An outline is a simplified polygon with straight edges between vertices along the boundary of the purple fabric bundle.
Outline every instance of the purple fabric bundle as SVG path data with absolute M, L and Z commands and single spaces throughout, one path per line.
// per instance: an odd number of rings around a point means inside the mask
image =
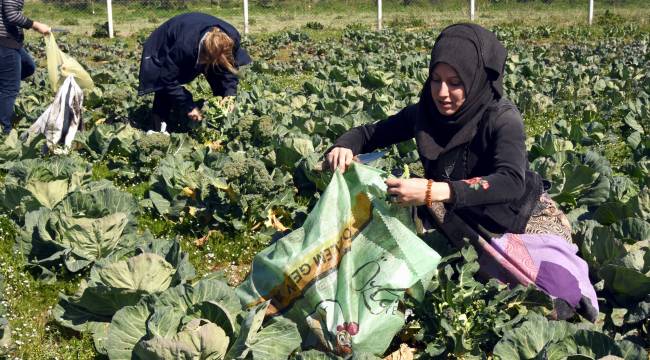
M 499 238 L 492 239 L 489 243 L 481 239 L 479 242 L 484 251 L 480 259 L 481 268 L 488 275 L 508 284 L 515 285 L 519 284 L 526 285 L 534 284 L 556 299 L 562 299 L 572 308 L 593 322 L 598 312 L 598 305 L 596 293 L 589 279 L 588 266 L 585 261 L 577 255 L 578 248 L 559 236 L 550 234 L 512 234 L 508 233 Z

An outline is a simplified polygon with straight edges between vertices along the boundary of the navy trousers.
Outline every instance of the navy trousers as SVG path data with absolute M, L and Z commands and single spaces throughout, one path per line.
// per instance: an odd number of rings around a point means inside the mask
M 178 107 L 173 96 L 169 95 L 167 91 L 163 89 L 155 92 L 152 110 L 152 124 L 150 124 L 152 130 L 159 131 L 160 129 L 160 121 L 166 122 L 168 131 L 173 132 L 186 132 L 189 130 L 188 125 L 189 119 L 186 114 L 178 111 Z M 182 86 L 182 91 L 191 98 L 191 93 Z
M 24 48 L 16 49 L 8 48 L 0 46 L 0 125 L 4 133 L 8 133 L 12 127 L 12 120 L 14 113 L 14 104 L 19 92 L 21 80 L 31 76 L 35 70 L 35 64 L 30 55 L 26 52 Z

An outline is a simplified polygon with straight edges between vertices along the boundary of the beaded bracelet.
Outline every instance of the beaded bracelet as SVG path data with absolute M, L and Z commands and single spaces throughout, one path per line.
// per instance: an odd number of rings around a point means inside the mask
M 434 180 L 428 179 L 425 196 L 425 200 L 426 206 L 430 208 L 431 207 L 432 207 L 433 200 L 432 202 L 431 188 Z

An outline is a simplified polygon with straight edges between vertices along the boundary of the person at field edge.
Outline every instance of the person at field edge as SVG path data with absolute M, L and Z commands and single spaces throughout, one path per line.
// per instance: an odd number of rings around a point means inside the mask
M 253 62 L 246 50 L 240 47 L 240 34 L 232 25 L 213 16 L 201 13 L 187 13 L 173 17 L 154 30 L 144 44 L 140 66 L 138 95 L 155 92 L 151 119 L 153 130 L 160 130 L 160 122 L 166 122 L 173 128 L 180 128 L 185 124 L 169 124 L 169 116 L 173 108 L 182 114 L 186 114 L 188 120 L 197 121 L 203 120 L 199 106 L 193 101 L 192 94 L 182 86 L 192 81 L 200 74 L 204 74 L 215 96 L 231 97 L 236 95 L 239 80 L 237 76 L 238 68 Z
M 444 29 L 435 41 L 429 66 L 429 76 L 422 90 L 419 102 L 380 122 L 351 129 L 340 137 L 326 154 L 326 159 L 332 169 L 346 170 L 356 154 L 368 152 L 414 138 L 426 178 L 386 179 L 387 193 L 400 205 L 415 207 L 418 222 L 432 234 L 441 233 L 454 245 L 461 246 L 468 241 L 480 252 L 481 275 L 497 278 L 509 284 L 535 285 L 554 298 L 554 316 L 561 319 L 571 317 L 577 312 L 593 322 L 597 319 L 598 307 L 595 291 L 589 279 L 587 264 L 577 254 L 577 247 L 571 243 L 570 223 L 554 201 L 546 194 L 543 178 L 529 169 L 523 120 L 515 105 L 504 98 L 502 81 L 507 51 L 493 33 L 475 24 L 455 24 Z
M 24 0 L 0 0 L 0 123 L 3 133 L 11 132 L 12 125 L 11 121 L 14 114 L 14 105 L 20 89 L 20 81 L 34 74 L 35 68 L 35 63 L 23 46 L 24 36 L 23 29 L 33 29 L 44 35 L 50 33 L 50 27 L 42 23 L 31 20 L 23 15 Z

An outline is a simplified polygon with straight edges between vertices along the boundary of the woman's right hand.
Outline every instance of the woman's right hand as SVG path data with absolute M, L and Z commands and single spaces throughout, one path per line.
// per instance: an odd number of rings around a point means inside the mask
M 32 27 L 32 29 L 42 34 L 42 35 L 46 35 L 50 33 L 51 29 L 48 25 L 35 21 L 34 20 Z
M 194 108 L 192 111 L 187 114 L 188 118 L 189 118 L 193 121 L 195 121 L 197 122 L 202 120 L 203 119 L 201 111 L 197 108 Z
M 335 147 L 327 154 L 326 159 L 328 163 L 331 170 L 334 171 L 338 168 L 343 172 L 345 172 L 352 162 L 354 157 L 352 150 L 347 148 L 341 147 Z

